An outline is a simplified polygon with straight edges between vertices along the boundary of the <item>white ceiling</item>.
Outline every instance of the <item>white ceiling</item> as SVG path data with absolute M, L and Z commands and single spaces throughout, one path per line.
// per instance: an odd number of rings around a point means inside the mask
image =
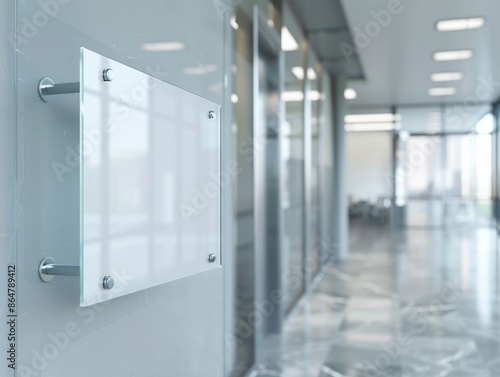
M 500 14 L 500 0 L 401 0 L 402 12 L 395 15 L 386 27 L 382 27 L 379 35 L 371 38 L 369 45 L 359 51 L 365 75 L 367 81 L 352 81 L 348 84 L 358 92 L 358 98 L 349 102 L 349 108 L 388 106 L 408 104 L 426 104 L 459 103 L 464 102 L 468 96 L 473 96 L 482 78 L 499 83 L 493 93 L 489 96 L 488 101 L 496 101 L 500 94 Z M 356 27 L 364 30 L 367 23 L 374 20 L 373 11 L 380 11 L 387 8 L 390 3 L 398 0 L 341 0 L 353 37 Z M 437 20 L 483 16 L 487 22 L 484 29 L 441 33 L 436 31 L 435 27 Z M 473 49 L 474 55 L 472 59 L 463 61 L 443 62 L 436 62 L 431 58 L 435 51 L 455 49 Z M 432 73 L 458 71 L 465 73 L 462 81 L 446 83 L 434 83 L 429 79 Z M 431 87 L 453 86 L 457 87 L 457 95 L 438 97 L 432 97 L 427 94 Z

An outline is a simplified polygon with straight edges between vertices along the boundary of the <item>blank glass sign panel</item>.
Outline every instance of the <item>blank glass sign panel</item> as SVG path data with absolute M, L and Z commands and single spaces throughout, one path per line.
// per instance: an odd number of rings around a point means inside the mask
M 80 122 L 81 222 L 81 305 L 86 306 L 220 267 L 220 195 L 221 191 L 220 146 L 220 107 L 216 104 L 91 51 L 81 48 L 80 104 L 81 118 Z M 109 283 L 110 276 L 115 285 Z

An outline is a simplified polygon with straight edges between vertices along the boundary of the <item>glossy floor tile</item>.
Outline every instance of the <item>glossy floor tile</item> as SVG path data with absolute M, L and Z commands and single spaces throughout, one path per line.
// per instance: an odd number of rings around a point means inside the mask
M 254 376 L 315 377 L 424 377 L 500 376 L 500 264 L 496 231 L 488 228 L 420 229 L 392 232 L 383 227 L 352 224 L 350 254 L 347 262 L 334 264 L 325 270 L 319 283 L 288 318 L 283 335 L 266 344 L 266 359 L 249 375 Z

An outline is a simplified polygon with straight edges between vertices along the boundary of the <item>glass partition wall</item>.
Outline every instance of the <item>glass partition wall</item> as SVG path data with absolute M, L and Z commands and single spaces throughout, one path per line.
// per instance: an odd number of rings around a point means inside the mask
M 284 96 L 285 110 L 285 119 L 282 129 L 283 191 L 282 203 L 283 219 L 283 244 L 285 291 L 285 307 L 288 312 L 304 291 L 305 287 L 304 268 L 305 253 L 304 222 L 305 209 L 304 160 L 304 97 L 303 92 L 305 83 L 304 70 L 304 58 L 305 42 L 299 24 L 287 6 L 284 10 L 284 22 L 283 33 L 289 41 L 282 40 L 282 46 L 284 50 L 284 76 L 285 92 Z
M 406 225 L 412 227 L 469 226 L 473 224 L 484 226 L 492 225 L 493 215 L 493 175 L 495 119 L 488 106 L 480 106 L 465 117 L 457 117 L 449 107 L 419 108 L 407 108 L 397 109 L 401 119 L 401 129 L 398 134 L 400 143 L 403 138 L 404 151 L 398 155 L 397 165 L 401 170 L 394 175 L 398 178 L 398 183 L 404 185 L 405 196 L 402 201 L 406 207 Z
M 234 287 L 234 300 L 226 299 L 226 305 L 232 305 L 235 325 L 234 334 L 229 335 L 234 352 L 234 367 L 231 375 L 237 377 L 245 375 L 249 367 L 264 361 L 269 356 L 264 350 L 266 346 L 279 347 L 279 336 L 285 318 L 309 287 L 313 278 L 318 274 L 325 261 L 319 257 L 320 232 L 329 233 L 330 229 L 322 217 L 330 218 L 323 202 L 333 194 L 326 189 L 332 184 L 321 186 L 322 178 L 326 181 L 326 162 L 332 155 L 331 140 L 325 141 L 323 135 L 328 126 L 324 123 L 330 100 L 322 95 L 322 82 L 329 82 L 329 76 L 324 72 L 295 15 L 285 2 L 258 0 L 252 8 L 246 1 L 237 7 L 230 24 L 234 34 L 235 54 L 231 72 L 234 90 L 232 95 L 233 115 L 234 160 L 238 162 L 239 172 L 235 178 L 236 240 Z
M 308 98 L 310 109 L 310 114 L 309 118 L 310 126 L 310 132 L 307 136 L 310 140 L 310 175 L 308 180 L 309 186 L 310 204 L 309 213 L 310 219 L 309 224 L 310 240 L 309 247 L 310 253 L 306 264 L 309 274 L 309 279 L 316 277 L 320 268 L 320 240 L 321 234 L 320 230 L 321 212 L 320 174 L 321 170 L 321 146 L 320 139 L 322 129 L 320 119 L 320 96 L 321 73 L 322 69 L 313 50 L 309 50 L 309 54 L 307 74 L 309 81 L 309 93 Z

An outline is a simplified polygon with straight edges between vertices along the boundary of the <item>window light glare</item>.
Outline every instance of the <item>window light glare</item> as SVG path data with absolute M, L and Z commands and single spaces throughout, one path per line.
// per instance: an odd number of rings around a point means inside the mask
M 391 131 L 399 129 L 398 124 L 394 123 L 353 123 L 351 124 L 346 124 L 344 128 L 348 132 L 374 132 Z
M 302 91 L 287 91 L 283 93 L 283 100 L 286 102 L 296 102 L 303 101 L 304 99 L 304 95 Z M 321 93 L 318 91 L 314 90 L 309 92 L 309 97 L 311 101 L 319 101 L 321 98 Z
M 357 98 L 357 93 L 354 89 L 350 88 L 346 88 L 344 92 L 344 98 L 347 100 L 353 100 Z
M 456 88 L 452 87 L 440 87 L 436 88 L 433 88 L 429 89 L 429 95 L 432 96 L 447 96 L 456 94 L 457 91 Z
M 299 49 L 299 45 L 286 26 L 285 25 L 282 29 L 281 38 L 282 36 L 282 50 L 285 51 L 294 51 Z
M 459 72 L 445 72 L 441 73 L 436 73 L 431 75 L 431 81 L 436 82 L 457 81 L 459 81 L 463 79 L 463 74 Z
M 149 52 L 163 52 L 176 51 L 180 51 L 185 49 L 185 45 L 181 42 L 177 42 L 173 41 L 174 42 L 161 42 L 143 43 L 141 46 L 142 49 Z
M 464 60 L 469 59 L 473 56 L 473 52 L 470 50 L 458 50 L 454 51 L 445 51 L 435 52 L 433 56 L 434 60 L 437 61 L 443 61 Z
M 302 101 L 304 98 L 303 92 L 301 91 L 287 91 L 283 93 L 283 100 L 286 102 L 295 102 Z
M 477 17 L 473 18 L 467 18 L 459 19 L 443 20 L 436 23 L 436 29 L 440 32 L 457 31 L 466 30 L 479 29 L 483 27 L 485 23 L 485 19 L 481 17 Z
M 401 116 L 399 114 L 385 113 L 379 113 L 377 114 L 350 114 L 345 116 L 344 119 L 345 123 L 385 123 L 399 121 Z
M 488 113 L 482 118 L 478 121 L 475 128 L 477 133 L 484 134 L 488 134 L 494 132 L 495 128 L 495 118 L 492 113 Z

